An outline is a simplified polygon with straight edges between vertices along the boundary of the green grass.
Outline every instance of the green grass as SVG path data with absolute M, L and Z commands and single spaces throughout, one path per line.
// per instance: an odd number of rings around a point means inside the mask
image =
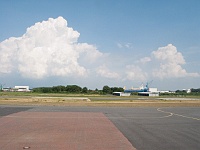
M 134 95 L 132 95 L 128 97 L 122 97 L 110 95 L 106 95 L 90 94 L 83 94 L 65 93 L 45 93 L 27 92 L 0 92 L 0 98 L 3 97 L 86 97 L 90 99 L 92 101 L 128 101 L 141 100 L 139 99 L 146 100 L 154 100 L 160 98 L 158 99 L 167 98 L 188 98 L 199 99 L 200 101 L 200 95 L 188 95 L 184 96 L 178 95 L 174 96 L 170 95 L 165 95 L 157 97 L 146 97 Z
M 34 96 L 49 97 L 60 97 L 75 96 L 86 96 L 83 94 L 75 94 L 61 93 L 43 93 L 29 92 L 0 92 L 0 96 Z

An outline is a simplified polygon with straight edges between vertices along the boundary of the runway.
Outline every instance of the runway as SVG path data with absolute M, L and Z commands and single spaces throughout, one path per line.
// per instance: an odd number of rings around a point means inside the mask
M 185 149 L 196 150 L 200 149 L 200 111 L 199 107 L 160 107 L 162 108 L 142 107 L 135 108 L 127 107 L 79 107 L 45 106 L 12 106 L 0 105 L 0 149 L 8 149 L 13 143 L 18 144 L 19 148 L 31 147 L 29 149 L 37 149 L 34 145 L 34 139 L 36 143 L 43 140 L 43 145 L 42 149 L 45 149 L 45 143 L 52 142 L 52 138 L 49 142 L 46 138 L 50 138 L 55 134 L 59 140 L 60 149 L 64 148 L 68 146 L 68 149 L 96 149 L 116 149 L 125 150 L 127 149 L 150 150 L 171 149 L 169 150 Z M 23 131 L 21 127 L 31 126 L 26 130 L 27 135 L 17 137 L 16 134 L 9 133 L 15 124 L 17 129 Z M 12 128 L 9 129 L 9 123 L 12 123 Z M 11 137 L 5 137 L 8 132 Z M 23 142 L 19 143 L 20 140 L 25 140 L 23 145 Z M 87 139 L 91 139 L 92 142 L 88 142 Z M 4 147 L 2 146 L 1 142 L 4 142 Z M 12 136 L 13 140 L 9 141 Z M 33 128 L 29 128 L 34 124 Z M 62 126 L 62 130 L 58 129 Z M 29 133 L 30 134 L 28 140 L 27 139 Z M 70 141 L 69 137 L 73 137 Z M 52 136 L 48 136 L 49 133 Z

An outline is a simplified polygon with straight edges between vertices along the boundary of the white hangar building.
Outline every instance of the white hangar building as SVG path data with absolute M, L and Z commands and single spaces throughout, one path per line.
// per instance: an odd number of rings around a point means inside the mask
M 149 97 L 154 96 L 159 96 L 159 90 L 158 92 L 157 88 L 149 88 L 149 91 L 147 92 L 138 92 L 138 95 L 141 96 L 151 96 Z
M 20 92 L 30 92 L 29 86 L 15 86 L 14 89 L 15 91 Z

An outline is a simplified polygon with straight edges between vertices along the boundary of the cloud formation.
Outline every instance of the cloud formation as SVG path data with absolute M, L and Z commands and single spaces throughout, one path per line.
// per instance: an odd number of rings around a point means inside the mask
M 78 61 L 80 57 L 84 57 L 84 61 L 87 61 L 87 63 L 91 63 L 95 61 L 103 55 L 95 46 L 84 43 L 77 43 L 80 33 L 67 26 L 67 21 L 62 17 L 55 18 L 57 19 L 49 18 L 47 21 L 39 22 L 27 29 L 26 33 L 21 37 L 12 37 L 0 43 L 0 74 L 5 73 L 11 73 L 15 71 L 19 72 L 24 77 L 40 79 L 49 76 L 87 76 L 88 70 L 81 65 L 80 65 Z
M 187 63 L 186 62 L 181 52 L 178 52 L 176 47 L 171 44 L 166 45 L 168 46 L 160 47 L 151 53 L 151 55 L 147 57 L 144 57 L 140 59 L 134 63 L 125 67 L 126 71 L 125 72 L 125 78 L 126 80 L 135 81 L 142 81 L 142 82 L 146 81 L 151 80 L 154 78 L 164 79 L 169 78 L 191 77 L 200 77 L 200 73 L 191 73 L 187 72 L 182 66 Z
M 145 64 L 151 61 L 151 58 L 149 57 L 143 57 L 145 58 L 141 58 L 138 62 L 139 63 Z
M 96 73 L 101 76 L 106 78 L 115 79 L 119 79 L 120 77 L 121 76 L 117 73 L 109 70 L 105 65 L 103 65 L 99 66 L 96 70 Z
M 176 47 L 171 44 L 166 45 L 168 46 L 158 48 L 158 50 L 152 52 L 152 56 L 155 60 L 159 62 L 159 68 L 154 69 L 153 71 L 153 75 L 154 77 L 158 77 L 162 79 L 164 78 L 181 77 L 185 77 L 189 76 L 193 77 L 197 77 L 200 75 L 197 73 L 188 73 L 184 68 L 183 70 L 182 65 L 184 65 L 186 63 L 184 58 L 182 54 L 179 52 L 178 52 Z
M 117 43 L 117 47 L 120 48 L 124 48 L 129 49 L 133 47 L 132 44 L 133 43 Z
M 15 73 L 22 75 L 19 78 L 23 77 L 31 79 L 43 79 L 47 77 L 63 77 L 62 79 L 70 77 L 78 82 L 83 81 L 81 77 L 89 77 L 87 78 L 98 83 L 100 79 L 103 83 L 104 78 L 111 79 L 115 82 L 126 82 L 128 83 L 137 81 L 138 82 L 145 82 L 154 78 L 159 79 L 187 77 L 200 77 L 200 73 L 190 73 L 183 68 L 186 62 L 181 52 L 179 52 L 175 46 L 171 44 L 159 48 L 143 58 L 135 60 L 133 60 L 132 56 L 127 53 L 126 57 L 122 57 L 120 53 L 115 52 L 115 55 L 108 55 L 99 51 L 96 46 L 86 43 L 79 43 L 78 40 L 80 33 L 76 31 L 72 28 L 67 26 L 67 21 L 62 17 L 55 18 L 57 19 L 50 18 L 46 21 L 39 22 L 28 28 L 25 34 L 20 37 L 12 37 L 0 43 L 0 75 L 5 74 L 11 74 L 11 79 Z M 132 49 L 132 43 L 123 43 L 125 44 L 118 43 L 118 48 Z M 99 80 L 96 80 L 97 75 Z M 106 67 L 112 65 L 112 67 Z
M 147 73 L 142 70 L 139 66 L 133 65 L 127 65 L 126 68 L 126 79 L 132 81 L 146 81 L 147 79 L 147 75 L 148 77 Z

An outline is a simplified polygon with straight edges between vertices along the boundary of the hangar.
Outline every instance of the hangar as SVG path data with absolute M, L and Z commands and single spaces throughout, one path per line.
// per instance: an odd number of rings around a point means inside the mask
M 29 86 L 15 86 L 14 89 L 14 91 L 21 92 L 30 92 Z
M 113 95 L 118 96 L 130 96 L 131 93 L 118 92 L 113 92 Z
M 159 96 L 159 92 L 138 92 L 138 95 L 141 96 Z

